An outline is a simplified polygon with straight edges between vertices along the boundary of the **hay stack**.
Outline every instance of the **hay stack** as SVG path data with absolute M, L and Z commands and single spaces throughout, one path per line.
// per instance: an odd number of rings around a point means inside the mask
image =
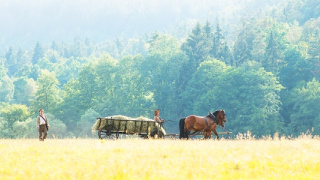
M 150 132 L 154 132 L 158 130 L 158 128 L 165 136 L 166 132 L 162 126 L 160 130 L 160 126 L 158 123 L 154 123 L 154 120 L 141 116 L 137 118 L 134 118 L 121 115 L 113 115 L 115 116 L 110 116 L 103 118 L 98 118 L 96 122 L 92 127 L 92 132 L 96 131 L 97 130 L 108 129 L 112 131 L 113 132 L 125 132 L 128 134 L 146 133 L 149 134 Z M 129 120 L 128 122 L 124 121 L 122 120 Z M 126 122 L 127 124 L 125 128 L 125 126 Z M 114 120 L 109 120 L 109 119 L 113 119 Z

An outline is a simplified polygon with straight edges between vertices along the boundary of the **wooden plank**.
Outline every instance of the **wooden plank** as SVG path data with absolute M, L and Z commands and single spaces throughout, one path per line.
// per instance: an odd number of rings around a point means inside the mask
M 127 128 L 127 124 L 128 120 L 126 120 L 125 123 L 125 127 L 124 132 L 126 133 Z
M 140 135 L 142 130 L 143 124 L 144 123 L 141 121 L 139 133 Z

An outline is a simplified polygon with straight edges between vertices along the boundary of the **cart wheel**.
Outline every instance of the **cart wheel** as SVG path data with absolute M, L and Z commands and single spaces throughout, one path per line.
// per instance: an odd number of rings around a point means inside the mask
M 150 134 L 152 138 L 153 137 L 154 139 L 155 135 L 157 135 L 157 138 L 164 138 L 165 137 L 162 131 L 157 132 L 159 131 L 157 130 L 154 131 Z
M 99 129 L 98 134 L 99 139 L 112 139 L 113 140 L 118 138 L 113 134 L 109 132 L 106 130 L 100 130 Z
M 165 139 L 163 138 L 165 137 L 163 132 L 161 131 L 159 131 L 158 135 L 158 139 L 159 138 Z

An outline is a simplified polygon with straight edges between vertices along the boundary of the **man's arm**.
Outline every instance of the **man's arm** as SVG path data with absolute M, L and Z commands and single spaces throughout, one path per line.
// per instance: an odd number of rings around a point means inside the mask
M 49 123 L 47 116 L 45 114 L 45 116 L 47 123 L 48 128 L 50 126 Z

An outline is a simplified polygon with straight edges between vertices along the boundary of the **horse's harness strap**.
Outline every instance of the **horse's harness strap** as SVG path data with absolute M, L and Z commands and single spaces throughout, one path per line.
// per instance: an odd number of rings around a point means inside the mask
M 209 126 L 208 123 L 207 119 L 208 118 L 204 117 L 207 127 Z
M 218 125 L 218 123 L 214 117 L 213 119 L 213 121 L 209 126 L 206 115 L 204 118 L 207 126 L 205 129 L 209 129 L 214 123 L 217 123 Z

